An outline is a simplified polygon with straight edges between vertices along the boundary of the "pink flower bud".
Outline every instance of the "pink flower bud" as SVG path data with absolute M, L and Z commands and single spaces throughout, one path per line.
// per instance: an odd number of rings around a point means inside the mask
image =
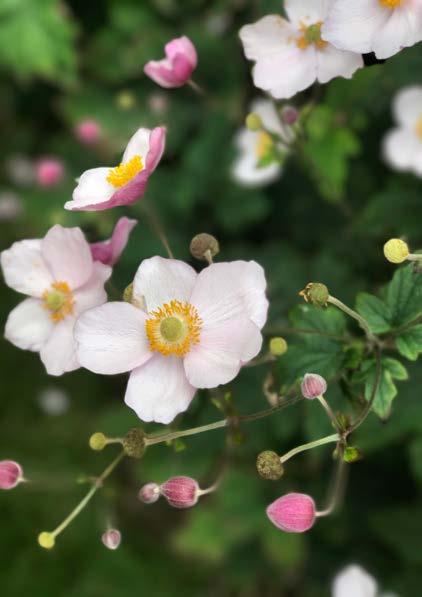
M 290 126 L 294 124 L 295 124 L 299 117 L 299 112 L 295 107 L 290 105 L 287 105 L 282 108 L 281 112 L 281 116 L 283 123 Z
M 194 506 L 198 502 L 199 488 L 198 483 L 192 478 L 185 476 L 178 476 L 168 479 L 161 487 L 161 492 L 169 504 L 174 507 L 182 509 Z
M 140 489 L 138 493 L 138 497 L 142 502 L 146 504 L 150 504 L 154 503 L 159 499 L 160 495 L 160 486 L 155 483 L 147 483 Z
M 94 120 L 88 119 L 80 122 L 76 125 L 75 130 L 75 134 L 79 141 L 83 143 L 88 145 L 96 143 L 100 139 L 101 135 L 101 126 Z
M 61 182 L 64 176 L 64 167 L 62 162 L 57 159 L 53 158 L 44 158 L 39 161 L 36 166 L 36 179 L 38 183 L 41 187 L 51 187 Z
M 119 530 L 113 529 L 109 529 L 109 530 L 102 534 L 102 541 L 105 547 L 111 550 L 116 550 L 119 546 L 121 542 L 121 534 Z
M 195 47 L 188 37 L 183 36 L 172 40 L 166 44 L 165 49 L 166 58 L 158 61 L 150 61 L 144 67 L 144 73 L 156 83 L 165 88 L 172 88 L 182 86 L 188 82 L 197 64 L 197 55 Z
M 12 489 L 18 485 L 23 479 L 23 471 L 21 466 L 17 462 L 9 460 L 0 461 L 0 489 L 7 490 Z
M 313 526 L 315 519 L 315 504 L 313 499 L 309 495 L 298 493 L 289 493 L 279 498 L 269 505 L 266 511 L 268 517 L 273 524 L 280 529 L 286 532 L 295 533 L 301 533 L 307 531 Z
M 318 397 L 324 395 L 327 389 L 327 383 L 325 379 L 321 376 L 317 374 L 311 373 L 306 373 L 302 381 L 301 388 L 302 394 L 304 398 L 309 399 L 313 399 Z
M 129 236 L 132 230 L 137 224 L 137 220 L 121 217 L 117 223 L 110 239 L 91 244 L 91 251 L 94 261 L 99 261 L 107 265 L 114 265 L 119 259 L 128 242 Z

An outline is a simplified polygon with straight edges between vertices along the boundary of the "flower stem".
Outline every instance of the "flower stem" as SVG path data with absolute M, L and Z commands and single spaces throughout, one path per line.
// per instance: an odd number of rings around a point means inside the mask
M 167 238 L 160 220 L 157 214 L 153 208 L 150 204 L 146 202 L 145 197 L 142 203 L 143 207 L 152 229 L 158 237 L 161 242 L 167 253 L 169 258 L 173 259 L 174 257 Z
M 320 446 L 326 444 L 333 442 L 338 442 L 340 438 L 338 434 L 336 433 L 302 445 L 296 447 L 280 457 L 281 464 L 285 462 L 297 454 L 301 452 L 315 448 Z
M 334 413 L 328 403 L 324 397 L 324 396 L 321 395 L 317 397 L 327 414 L 330 419 L 335 427 L 338 428 L 338 424 L 337 419 Z
M 205 90 L 198 84 L 192 79 L 188 79 L 187 84 L 199 95 L 205 95 Z
M 329 495 L 327 507 L 324 510 L 316 512 L 316 517 L 322 517 L 330 515 L 337 507 L 343 495 L 345 466 L 345 462 L 343 457 L 344 447 L 340 441 L 337 447 L 338 456 L 337 454 L 338 459 L 331 488 Z
M 350 308 L 338 299 L 330 295 L 328 298 L 328 302 L 335 306 L 354 319 L 358 322 L 360 326 L 364 331 L 369 341 L 374 344 L 379 344 L 378 338 L 372 333 L 366 320 L 354 310 Z

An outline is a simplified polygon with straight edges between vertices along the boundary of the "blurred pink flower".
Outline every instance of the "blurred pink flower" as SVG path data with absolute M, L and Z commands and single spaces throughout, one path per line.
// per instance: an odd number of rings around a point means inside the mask
M 65 204 L 65 209 L 80 211 L 96 211 L 103 210 L 118 206 L 134 204 L 145 192 L 149 178 L 157 166 L 162 156 L 165 145 L 166 130 L 163 126 L 152 129 L 140 128 L 131 138 L 123 155 L 122 163 L 115 167 L 103 167 L 91 169 L 84 172 L 78 180 L 78 184 L 73 193 L 73 199 Z
M 0 489 L 5 490 L 9 490 L 15 488 L 23 479 L 23 471 L 21 466 L 17 462 L 9 460 L 0 461 Z
M 40 159 L 36 165 L 35 170 L 36 179 L 39 185 L 46 188 L 55 186 L 63 180 L 65 171 L 63 163 L 58 159 L 52 157 L 50 158 L 46 158 Z
M 313 499 L 309 495 L 298 493 L 289 493 L 279 498 L 267 507 L 267 516 L 274 525 L 285 532 L 296 533 L 302 533 L 307 531 L 313 526 L 315 519 L 315 504 Z
M 144 73 L 159 85 L 165 88 L 173 88 L 182 86 L 188 82 L 197 65 L 197 55 L 195 47 L 188 37 L 182 35 L 182 37 L 174 39 L 165 45 L 165 50 L 166 58 L 158 61 L 150 61 L 144 67 Z
M 107 265 L 114 265 L 119 259 L 128 242 L 129 236 L 132 230 L 138 223 L 136 219 L 130 219 L 126 217 L 121 217 L 117 223 L 113 231 L 111 238 L 107 240 L 94 243 L 91 243 L 91 251 L 94 261 L 99 261 Z
M 76 125 L 75 130 L 76 137 L 83 143 L 88 145 L 97 143 L 101 136 L 101 127 L 96 121 L 91 119 L 87 119 L 80 122 Z
M 10 313 L 6 323 L 5 336 L 10 342 L 19 348 L 40 353 L 41 360 L 45 366 L 48 373 L 56 376 L 78 368 L 73 331 L 77 317 L 85 310 L 104 303 L 107 299 L 104 284 L 111 274 L 111 268 L 93 260 L 89 244 L 79 228 L 65 228 L 57 225 L 50 229 L 44 239 L 24 240 L 13 244 L 11 248 L 2 252 L 0 260 L 6 284 L 18 292 L 29 296 Z
M 227 383 L 236 377 L 243 364 L 256 356 L 261 349 L 262 339 L 261 330 L 266 320 L 268 304 L 265 294 L 266 282 L 263 268 L 254 262 L 237 261 L 210 265 L 197 274 L 192 267 L 178 260 L 153 257 L 142 262 L 133 281 L 133 304 L 125 302 L 111 302 L 91 310 L 80 317 L 75 328 L 75 337 L 78 344 L 78 361 L 84 367 L 96 373 L 109 374 L 131 372 L 124 400 L 142 420 L 169 424 L 177 414 L 186 410 L 193 398 L 197 388 L 211 388 Z

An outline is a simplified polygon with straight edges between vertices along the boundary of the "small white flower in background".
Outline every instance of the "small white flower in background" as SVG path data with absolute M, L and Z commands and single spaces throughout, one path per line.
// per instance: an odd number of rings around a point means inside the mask
M 411 171 L 422 178 L 422 86 L 412 86 L 403 89 L 396 95 L 393 101 L 393 112 L 397 127 L 388 132 L 383 142 L 383 153 L 386 160 L 392 168 L 401 171 Z
M 253 71 L 253 78 L 255 86 L 268 92 L 277 99 L 289 98 L 312 85 L 316 81 L 325 83 L 338 76 L 351 78 L 355 71 L 363 66 L 362 55 L 351 52 L 340 50 L 329 44 L 321 34 L 321 29 L 333 0 L 286 0 L 284 5 L 289 21 L 278 15 L 268 15 L 253 24 L 242 27 L 240 35 L 246 57 L 256 62 Z
M 334 578 L 332 589 L 332 597 L 399 597 L 390 593 L 378 594 L 378 585 L 374 578 L 358 565 L 353 564 L 346 567 Z
M 22 215 L 23 211 L 23 205 L 21 200 L 18 195 L 13 192 L 8 191 L 0 193 L 0 221 L 11 221 L 16 219 Z
M 41 410 L 46 414 L 52 416 L 59 416 L 64 414 L 68 411 L 70 404 L 70 400 L 68 394 L 62 389 L 58 387 L 47 387 L 41 391 L 38 397 L 38 403 Z
M 380 59 L 388 58 L 395 54 L 405 47 L 411 46 L 422 40 L 422 5 L 421 0 L 336 0 L 331 4 L 331 9 L 325 22 L 322 27 L 322 33 L 325 39 L 340 49 L 363 53 L 375 52 L 376 57 Z
M 78 368 L 73 332 L 76 319 L 83 311 L 104 303 L 108 299 L 103 286 L 113 270 L 108 266 L 93 260 L 90 246 L 79 228 L 65 228 L 57 224 L 41 239 L 24 240 L 13 244 L 10 249 L 3 251 L 0 257 L 1 265 L 6 284 L 11 288 L 29 297 L 22 302 L 10 313 L 6 323 L 5 332 L 6 339 L 19 348 L 40 353 L 40 357 L 48 373 L 56 376 Z
M 239 183 L 246 186 L 262 186 L 270 183 L 277 179 L 281 173 L 281 163 L 269 159 L 268 165 L 263 165 L 264 161 L 269 158 L 274 148 L 274 143 L 270 135 L 264 130 L 252 131 L 245 127 L 238 132 L 235 141 L 239 154 L 232 167 L 232 174 L 235 180 Z M 260 99 L 253 102 L 251 106 L 251 112 L 257 114 L 261 119 L 265 129 L 282 137 L 284 132 L 272 100 Z

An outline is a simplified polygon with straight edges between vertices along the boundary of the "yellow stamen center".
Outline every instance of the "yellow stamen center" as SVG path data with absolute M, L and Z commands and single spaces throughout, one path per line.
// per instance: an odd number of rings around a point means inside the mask
M 415 131 L 420 140 L 422 140 L 422 115 L 418 120 L 415 126 Z
M 51 284 L 51 288 L 45 291 L 42 296 L 44 308 L 50 311 L 50 317 L 55 324 L 62 320 L 68 315 L 73 313 L 73 309 L 75 301 L 71 290 L 67 282 L 55 282 Z
M 264 158 L 268 154 L 271 149 L 273 145 L 273 141 L 270 135 L 267 132 L 263 131 L 257 135 L 257 141 L 255 149 L 256 157 L 260 160 Z
M 189 351 L 191 347 L 199 342 L 202 322 L 195 307 L 189 303 L 173 300 L 168 303 L 163 304 L 160 308 L 150 313 L 150 317 L 146 321 L 146 332 L 149 342 L 151 351 L 159 352 L 165 356 L 175 355 L 181 357 L 185 356 Z
M 393 9 L 402 4 L 403 0 L 379 0 L 379 1 L 381 5 L 391 9 Z
M 106 180 L 112 185 L 117 188 L 122 187 L 135 177 L 138 173 L 142 171 L 144 167 L 142 159 L 140 155 L 135 155 L 132 159 L 125 163 L 122 163 L 114 168 L 110 169 Z
M 322 22 L 317 22 L 317 23 L 307 26 L 303 24 L 300 25 L 301 36 L 296 40 L 296 43 L 299 48 L 303 50 L 307 48 L 311 45 L 314 45 L 318 50 L 322 50 L 326 47 L 328 42 L 324 41 L 321 37 L 321 30 Z

